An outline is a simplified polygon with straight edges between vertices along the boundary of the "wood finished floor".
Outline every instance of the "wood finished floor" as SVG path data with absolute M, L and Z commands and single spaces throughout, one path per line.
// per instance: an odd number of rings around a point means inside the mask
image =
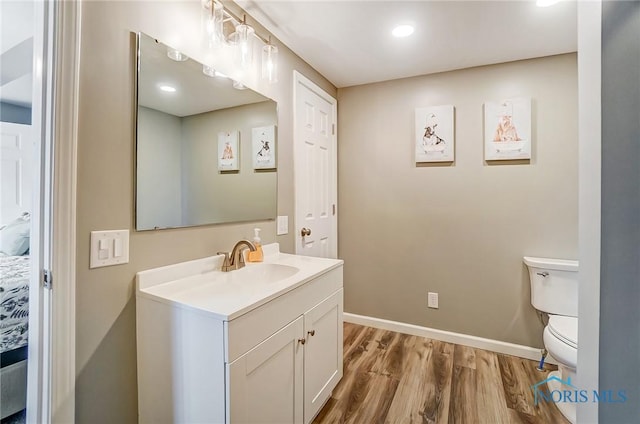
M 482 424 L 527 423 L 563 424 L 568 422 L 552 403 L 535 404 L 530 386 L 546 378 L 551 368 L 544 372 L 536 371 L 536 362 L 516 357 L 410 335 L 344 323 L 344 376 L 333 392 L 332 396 L 312 424 L 339 423 L 368 424 L 373 423 L 439 423 L 478 423 Z

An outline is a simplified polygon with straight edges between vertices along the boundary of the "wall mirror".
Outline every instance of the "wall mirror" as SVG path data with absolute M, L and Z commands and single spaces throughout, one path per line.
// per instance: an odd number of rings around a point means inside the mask
M 277 182 L 276 166 L 277 142 L 277 106 L 276 102 L 235 82 L 145 34 L 138 33 L 136 157 L 136 227 L 137 231 L 225 223 L 275 219 Z

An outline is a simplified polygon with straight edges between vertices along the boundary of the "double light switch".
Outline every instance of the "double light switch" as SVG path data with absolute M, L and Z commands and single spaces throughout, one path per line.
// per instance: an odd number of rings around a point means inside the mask
M 94 268 L 112 265 L 124 264 L 129 262 L 129 230 L 114 230 L 110 231 L 95 231 L 91 232 L 91 241 L 90 268 Z

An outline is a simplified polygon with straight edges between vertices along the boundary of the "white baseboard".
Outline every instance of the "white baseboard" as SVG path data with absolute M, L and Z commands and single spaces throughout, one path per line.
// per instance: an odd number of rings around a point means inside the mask
M 405 323 L 349 313 L 345 312 L 343 316 L 344 321 L 347 322 L 395 332 L 423 337 L 445 342 L 452 343 L 486 350 L 498 353 L 515 356 L 530 360 L 539 361 L 541 357 L 541 350 L 537 348 L 469 335 L 436 329 Z M 545 362 L 557 365 L 557 363 L 550 355 L 546 358 Z

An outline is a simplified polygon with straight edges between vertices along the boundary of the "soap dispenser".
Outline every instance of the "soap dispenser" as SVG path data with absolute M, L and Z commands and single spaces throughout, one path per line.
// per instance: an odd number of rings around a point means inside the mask
M 253 243 L 256 249 L 255 251 L 248 251 L 248 262 L 262 262 L 264 257 L 261 243 L 261 239 L 259 235 L 261 228 L 254 228 L 254 234 Z

